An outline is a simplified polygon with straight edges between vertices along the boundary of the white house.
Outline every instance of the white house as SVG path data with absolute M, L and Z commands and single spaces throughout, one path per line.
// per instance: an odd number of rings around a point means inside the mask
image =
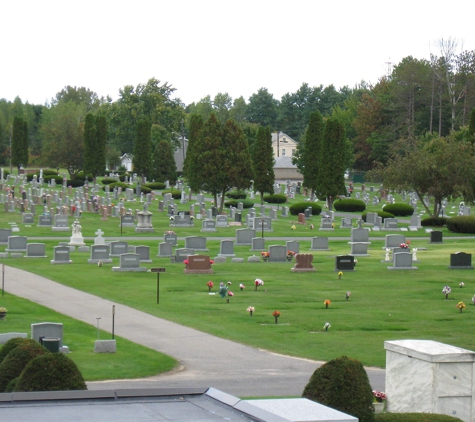
M 274 154 L 274 158 L 283 157 L 293 157 L 295 154 L 297 146 L 297 142 L 289 136 L 283 132 L 273 132 L 272 135 L 272 145 Z

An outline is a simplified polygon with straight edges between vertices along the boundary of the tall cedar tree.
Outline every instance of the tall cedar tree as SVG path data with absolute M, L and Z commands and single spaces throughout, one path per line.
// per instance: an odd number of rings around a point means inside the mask
M 174 185 L 177 179 L 176 164 L 175 162 L 171 144 L 165 140 L 161 140 L 157 145 L 154 151 L 153 158 L 153 166 L 152 177 L 157 181 L 164 182 L 168 179 Z
M 475 107 L 470 114 L 469 127 L 469 133 L 471 136 L 472 137 L 471 142 L 474 143 L 475 141 Z
M 318 158 L 322 148 L 323 138 L 323 131 L 324 125 L 323 118 L 320 112 L 316 111 L 310 115 L 309 123 L 306 131 L 305 140 L 305 144 L 303 156 L 303 182 L 304 186 L 311 189 L 313 195 L 317 187 L 318 171 Z
M 199 192 L 202 188 L 202 181 L 200 177 L 200 173 L 198 155 L 200 133 L 203 127 L 203 120 L 201 116 L 197 114 L 192 114 L 190 118 L 188 146 L 187 148 L 183 172 L 184 176 L 188 181 L 190 187 L 190 191 Z
M 237 189 L 245 189 L 250 187 L 251 181 L 253 175 L 251 161 L 251 157 L 247 140 L 243 132 L 234 120 L 227 120 L 224 126 L 223 147 L 225 153 L 224 156 L 223 168 L 225 177 L 223 180 L 223 185 L 221 191 L 223 199 L 227 191 L 234 187 Z M 222 212 L 224 204 L 222 200 L 219 212 Z
M 217 194 L 221 192 L 227 178 L 226 171 L 223 165 L 225 161 L 226 154 L 223 147 L 223 128 L 213 113 L 210 117 L 204 124 L 199 139 L 197 155 L 199 178 L 204 189 L 213 195 L 215 204 L 217 204 Z
M 105 116 L 100 115 L 95 117 L 96 139 L 96 174 L 93 173 L 94 177 L 103 173 L 106 168 L 107 161 L 106 159 L 107 149 L 108 127 L 107 120 Z
M 94 123 L 94 117 L 92 113 L 88 113 L 85 118 L 84 131 L 84 166 L 83 170 L 85 174 L 91 174 L 96 178 L 95 169 L 95 161 L 96 133 L 96 129 Z
M 11 164 L 17 166 L 19 172 L 21 164 L 25 167 L 28 165 L 28 129 L 27 124 L 21 117 L 15 116 L 13 122 L 12 134 L 11 151 Z
M 261 204 L 263 204 L 263 197 L 265 193 L 273 194 L 273 185 L 275 180 L 274 169 L 273 171 L 274 162 L 271 132 L 269 127 L 259 127 L 256 140 L 254 147 L 253 156 L 254 192 L 259 191 L 261 198 Z
M 149 119 L 139 120 L 137 124 L 136 133 L 136 137 L 133 154 L 133 160 L 132 158 L 134 172 L 141 176 L 143 182 L 144 178 L 145 177 L 149 176 L 152 168 L 152 156 L 151 133 L 151 125 Z
M 344 174 L 345 170 L 345 150 L 346 146 L 344 125 L 335 118 L 331 117 L 327 119 L 325 126 L 322 146 L 318 162 L 317 193 L 318 196 L 326 198 L 330 211 L 332 208 L 332 204 L 335 196 L 345 194 Z

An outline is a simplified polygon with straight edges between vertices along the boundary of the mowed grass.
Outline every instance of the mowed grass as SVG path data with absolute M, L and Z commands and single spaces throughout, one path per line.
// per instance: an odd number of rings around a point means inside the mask
M 114 264 L 101 267 L 87 264 L 89 254 L 76 252 L 71 254 L 72 265 L 55 266 L 50 264 L 53 247 L 58 242 L 46 241 L 48 259 L 4 259 L 3 263 L 39 274 L 64 284 L 137 309 L 170 320 L 231 340 L 283 354 L 325 361 L 343 355 L 359 359 L 364 365 L 385 367 L 384 341 L 400 339 L 429 339 L 475 350 L 475 338 L 471 335 L 475 313 L 475 306 L 470 302 L 475 292 L 474 271 L 448 270 L 450 254 L 459 251 L 471 253 L 474 245 L 474 239 L 461 240 L 445 238 L 442 245 L 428 244 L 428 234 L 421 230 L 416 233 L 406 233 L 406 238 L 412 241 L 411 247 L 428 249 L 418 251 L 417 271 L 390 271 L 384 262 L 383 239 L 374 241 L 369 247 L 369 257 L 359 257 L 356 272 L 346 272 L 340 281 L 335 270 L 335 256 L 349 253 L 350 247 L 346 241 L 330 240 L 330 251 L 310 252 L 310 239 L 300 243 L 300 253 L 314 253 L 315 273 L 291 273 L 292 263 L 256 263 L 230 264 L 214 264 L 214 275 L 183 275 L 184 264 L 171 264 L 167 258 L 157 258 L 158 241 L 145 239 L 130 241 L 134 245 L 144 244 L 150 246 L 153 263 L 142 265 L 148 268 L 165 267 L 167 272 L 160 274 L 160 304 L 156 303 L 157 274 L 151 273 L 116 273 L 111 271 L 111 265 L 118 266 L 118 258 L 114 259 Z M 231 289 L 235 294 L 228 303 L 217 294 L 219 283 L 231 281 Z M 249 252 L 250 246 L 235 247 L 236 256 L 246 258 L 259 252 Z M 208 239 L 209 256 L 214 257 L 219 253 L 219 241 Z M 447 283 L 453 290 L 446 302 L 441 290 Z M 266 283 L 255 291 L 253 281 L 259 277 Z M 464 301 L 467 307 L 461 314 L 456 307 L 458 301 Z M 282 313 L 276 325 L 272 313 L 276 309 Z M 215 285 L 210 296 L 206 283 L 211 279 Z M 255 311 L 252 317 L 245 311 L 248 306 L 255 306 Z M 326 321 L 332 326 L 327 333 L 322 329 Z M 265 244 L 285 244 L 285 241 L 269 241 Z M 331 305 L 326 310 L 323 301 L 331 299 Z M 344 300 L 347 291 L 352 292 L 349 301 Z M 326 235 L 327 232 L 314 231 L 313 235 Z M 246 286 L 242 292 L 239 288 L 240 282 Z M 465 282 L 465 287 L 459 288 L 460 281 Z
M 54 311 L 25 299 L 5 293 L 5 297 L 0 297 L 0 306 L 5 306 L 8 310 L 6 318 L 0 321 L 0 332 L 26 332 L 29 336 L 30 330 L 30 324 L 38 322 L 55 322 L 63 324 L 63 343 L 69 347 L 71 353 L 67 355 L 77 364 L 86 381 L 113 379 L 124 379 L 149 376 L 169 371 L 178 364 L 173 358 L 120 337 L 115 336 L 117 343 L 117 352 L 112 354 L 108 353 L 94 353 L 94 343 L 98 337 L 97 328 Z M 100 340 L 111 339 L 111 334 L 100 330 Z

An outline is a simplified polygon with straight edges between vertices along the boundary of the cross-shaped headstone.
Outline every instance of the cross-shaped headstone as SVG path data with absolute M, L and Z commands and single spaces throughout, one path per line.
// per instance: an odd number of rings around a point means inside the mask
M 103 237 L 101 236 L 105 233 L 100 229 L 98 229 L 95 233 L 96 236 L 101 237 Z

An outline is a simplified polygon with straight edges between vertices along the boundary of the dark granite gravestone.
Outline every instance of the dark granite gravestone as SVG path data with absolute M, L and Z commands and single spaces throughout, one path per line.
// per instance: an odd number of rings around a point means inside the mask
M 428 243 L 443 243 L 443 233 L 440 231 L 431 231 L 430 234 L 430 242 Z
M 471 263 L 471 261 L 472 255 L 464 252 L 456 252 L 458 253 L 451 254 L 450 257 L 450 264 L 449 269 L 474 269 L 474 268 Z
M 355 269 L 355 264 L 354 257 L 350 255 L 339 255 L 341 256 L 336 256 L 336 260 L 335 271 L 354 271 Z

